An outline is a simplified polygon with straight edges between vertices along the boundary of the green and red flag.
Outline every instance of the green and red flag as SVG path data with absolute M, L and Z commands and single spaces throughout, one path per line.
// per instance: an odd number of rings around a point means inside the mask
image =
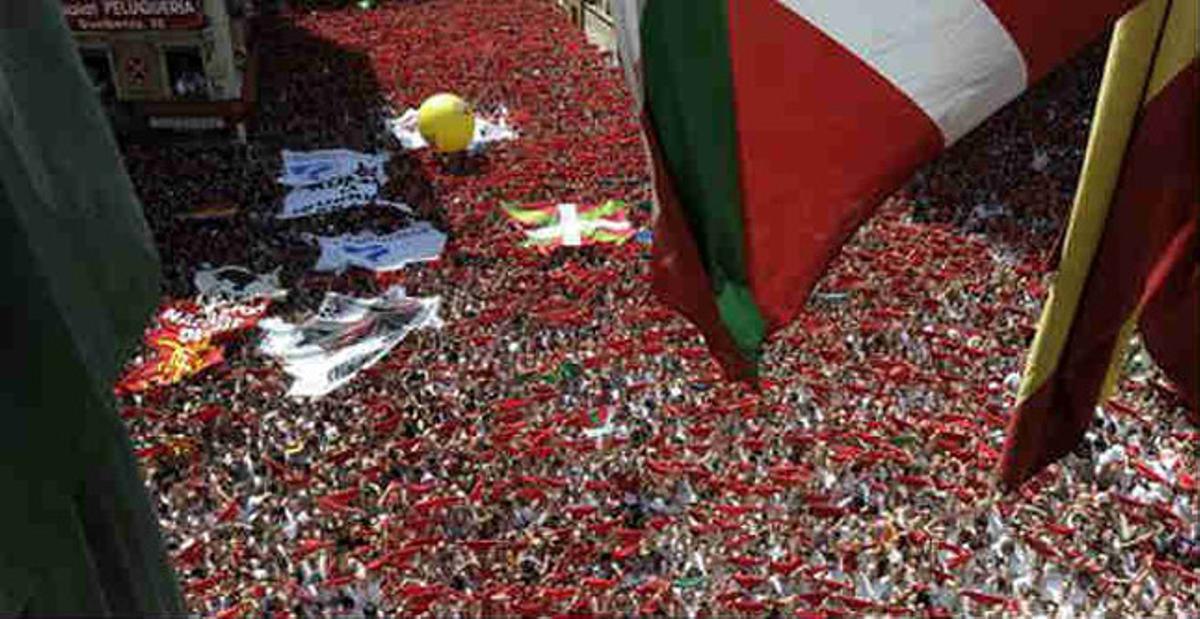
M 912 173 L 1096 37 L 1136 2 L 1129 0 L 938 0 L 839 1 L 787 0 L 617 0 L 615 8 L 620 54 L 639 106 L 653 158 L 658 217 L 654 233 L 654 277 L 660 294 L 699 326 L 720 362 L 735 375 L 753 374 L 764 338 L 793 319 L 838 249 L 874 209 Z

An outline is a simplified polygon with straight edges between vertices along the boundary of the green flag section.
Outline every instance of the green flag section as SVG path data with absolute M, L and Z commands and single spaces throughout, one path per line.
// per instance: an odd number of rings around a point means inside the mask
M 619 52 L 640 109 L 653 160 L 657 205 L 653 270 L 658 293 L 700 327 L 714 353 L 730 375 L 753 376 L 765 337 L 793 320 L 842 244 L 913 171 L 952 144 L 1102 32 L 1135 2 L 1131 0 L 1072 0 L 1063 2 L 971 0 L 813 3 L 796 0 L 712 0 L 684 3 L 661 0 L 616 0 Z
M 0 4 L 0 250 L 5 256 L 0 285 L 5 292 L 6 352 L 11 360 L 0 380 L 0 498 L 0 616 L 182 616 L 184 609 L 160 542 L 157 521 L 132 455 L 130 442 L 112 404 L 111 387 L 158 299 L 158 261 L 142 213 L 99 104 L 67 30 L 58 0 L 24 0 Z
M 693 3 L 687 7 L 688 19 L 678 19 L 682 6 L 664 2 L 648 2 L 621 9 L 622 38 L 635 42 L 622 48 L 623 61 L 634 66 L 628 74 L 644 80 L 634 85 L 634 91 L 643 101 L 642 118 L 654 166 L 654 182 L 658 208 L 652 266 L 656 291 L 700 328 L 714 353 L 728 371 L 742 377 L 755 372 L 757 354 L 765 336 L 765 326 L 747 286 L 742 229 L 741 196 L 735 148 L 736 142 L 725 5 L 718 2 Z M 630 56 L 629 49 L 644 50 L 644 62 L 640 51 Z

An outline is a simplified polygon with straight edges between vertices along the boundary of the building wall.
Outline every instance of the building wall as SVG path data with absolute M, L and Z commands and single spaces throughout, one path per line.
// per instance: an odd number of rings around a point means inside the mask
M 168 73 L 167 52 L 174 49 L 193 49 L 199 52 L 207 84 L 204 89 L 207 100 L 218 101 L 237 99 L 241 96 L 242 72 L 235 59 L 235 47 L 245 56 L 244 28 L 231 20 L 226 8 L 226 0 L 202 0 L 204 18 L 200 27 L 156 30 L 75 30 L 72 35 L 81 49 L 107 51 L 117 100 L 123 102 L 168 101 L 179 99 L 174 93 Z M 165 23 L 161 21 L 149 20 L 140 23 Z
M 204 7 L 209 22 L 202 32 L 202 56 L 210 87 L 210 97 L 219 100 L 237 99 L 241 93 L 241 72 L 236 69 L 234 61 L 234 44 L 230 18 L 226 8 L 226 0 L 205 0 Z
M 202 48 L 201 31 L 149 31 L 145 32 L 97 32 L 75 33 L 75 40 L 81 48 L 91 50 L 107 50 L 118 101 L 168 100 L 173 98 L 168 81 L 166 61 L 162 51 L 172 48 Z

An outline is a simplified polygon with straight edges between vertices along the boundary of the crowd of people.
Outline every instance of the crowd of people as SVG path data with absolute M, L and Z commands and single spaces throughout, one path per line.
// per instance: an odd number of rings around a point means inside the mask
M 280 267 L 289 298 L 272 311 L 303 317 L 330 289 L 369 297 L 396 283 L 418 296 L 440 295 L 445 328 L 414 333 L 384 360 L 329 396 L 314 400 L 287 398 L 288 376 L 256 350 L 253 331 L 232 344 L 223 364 L 177 384 L 123 397 L 121 402 L 189 609 L 217 617 L 402 616 L 989 616 L 994 615 L 1193 616 L 1200 605 L 1200 497 L 1197 484 L 1199 434 L 1184 424 L 1170 387 L 1136 347 L 1115 396 L 1100 408 L 1086 442 L 1074 454 L 1010 495 L 995 491 L 993 471 L 1047 282 L 1047 261 L 1066 216 L 1104 55 L 1100 43 L 980 129 L 885 203 L 844 249 L 794 327 L 772 337 L 759 389 L 724 380 L 692 325 L 657 302 L 649 287 L 647 244 L 563 248 L 547 257 L 523 248 L 499 209 L 502 202 L 645 200 L 652 198 L 639 127 L 619 71 L 549 1 L 436 1 L 265 16 L 259 30 L 263 77 L 258 114 L 247 145 L 208 141 L 124 144 L 126 161 L 161 251 L 166 298 L 192 297 L 191 274 L 202 265 L 240 264 L 261 273 Z M 280 147 L 392 151 L 385 198 L 406 203 L 451 235 L 442 259 L 389 274 L 311 274 L 317 251 L 302 234 L 395 230 L 411 220 L 393 207 L 370 207 L 302 220 L 278 220 Z M 520 135 L 452 165 L 432 152 L 402 152 L 383 130 L 382 118 L 439 91 L 456 92 L 484 109 L 506 107 Z M 213 219 L 180 218 L 180 214 L 224 203 L 235 211 Z

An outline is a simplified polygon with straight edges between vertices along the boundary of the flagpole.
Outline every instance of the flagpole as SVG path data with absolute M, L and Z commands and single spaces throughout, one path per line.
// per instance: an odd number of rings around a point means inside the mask
M 1114 29 L 1077 189 L 1065 237 L 1058 271 L 1050 288 L 1035 338 L 1028 355 L 1018 398 L 1019 402 L 1027 399 L 1052 375 L 1062 354 L 1080 299 L 1089 269 L 1102 236 L 1124 157 L 1151 74 L 1152 65 L 1168 6 L 1168 0 L 1146 0 L 1120 19 Z

